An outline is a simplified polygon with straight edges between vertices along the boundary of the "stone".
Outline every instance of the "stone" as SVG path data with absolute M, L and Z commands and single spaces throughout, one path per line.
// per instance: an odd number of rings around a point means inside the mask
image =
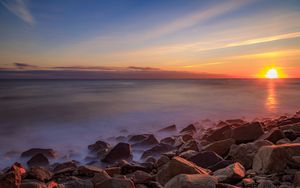
M 197 154 L 188 159 L 190 161 L 201 167 L 206 168 L 213 165 L 219 163 L 217 162 L 223 161 L 223 158 L 214 152 L 210 151 L 203 151 L 205 152 L 200 152 Z
M 195 133 L 196 131 L 196 127 L 192 124 L 189 125 L 181 130 L 180 133 Z
M 169 162 L 170 160 L 170 158 L 164 155 L 163 155 L 157 160 L 156 164 L 159 168 L 160 167 Z
M 65 188 L 94 188 L 94 186 L 91 180 L 89 179 L 83 179 L 73 176 L 69 176 L 71 177 L 65 177 L 62 181 L 61 179 L 60 185 L 61 183 L 64 187 Z
M 12 167 L 7 170 L 2 174 L 1 173 L 0 180 L 0 188 L 19 188 L 22 180 L 22 176 L 26 171 L 24 167 L 19 163 L 15 163 Z
M 151 135 L 149 134 L 140 134 L 138 135 L 131 135 L 129 136 L 129 140 L 127 140 L 131 143 L 136 143 L 141 142 L 146 139 Z
M 180 157 L 173 157 L 170 161 L 161 168 L 159 170 L 157 174 L 156 180 L 162 185 L 165 185 L 170 179 L 179 174 L 208 174 L 207 170 L 200 167 Z
M 294 141 L 297 137 L 298 136 L 297 132 L 292 129 L 286 129 L 288 130 L 284 130 L 283 133 L 285 137 L 291 141 Z
M 93 178 L 94 174 L 98 173 L 102 173 L 103 170 L 100 168 L 95 166 L 89 165 L 84 165 L 77 168 L 77 170 L 79 175 L 90 176 L 92 176 Z
M 54 166 L 53 170 L 56 174 L 57 172 L 66 170 L 69 171 L 75 171 L 77 168 L 77 163 L 74 161 L 69 161 L 67 162 L 55 165 L 55 168 Z
M 146 183 L 150 180 L 153 179 L 152 175 L 149 174 L 149 173 L 142 171 L 138 170 L 130 174 L 127 174 L 126 177 L 131 179 L 135 184 L 139 184 Z
M 32 167 L 32 169 L 31 167 L 27 173 L 26 172 L 25 178 L 28 179 L 35 179 L 40 181 L 43 182 L 47 181 L 51 179 L 53 174 L 49 171 L 46 169 L 42 167 Z
M 218 183 L 216 186 L 216 188 L 242 188 L 237 186 L 236 186 L 224 183 Z
M 198 152 L 194 150 L 187 150 L 187 151 L 180 153 L 179 156 L 180 157 L 187 159 L 188 159 L 198 154 Z
M 39 153 L 39 154 L 34 155 L 27 163 L 29 167 L 40 166 L 48 166 L 50 164 L 48 158 L 43 155 L 44 154 Z
M 26 180 L 22 181 L 21 186 L 20 184 L 20 188 L 47 188 L 47 185 L 45 183 L 35 180 L 29 179 L 31 180 Z
M 263 180 L 258 184 L 257 188 L 276 188 L 276 187 L 273 183 L 272 181 L 268 180 Z
M 101 171 L 100 173 L 96 173 L 92 179 L 92 181 L 94 185 L 103 183 L 105 180 L 106 182 L 106 180 L 111 178 L 112 177 L 108 175 L 106 171 Z
M 203 147 L 203 150 L 207 151 L 211 151 L 216 153 L 221 156 L 225 156 L 229 151 L 232 144 L 233 145 L 235 142 L 235 140 L 230 138 L 230 139 L 216 141 Z
M 150 149 L 149 149 L 144 152 L 143 153 L 141 157 L 141 159 L 144 159 L 150 156 L 157 157 L 158 157 L 163 153 L 171 151 L 175 149 L 174 147 L 167 144 L 159 143 L 159 144 L 155 146 Z
M 121 168 L 121 173 L 123 174 L 127 174 L 132 173 L 139 170 L 139 171 L 150 172 L 151 172 L 151 169 L 149 169 L 146 167 L 139 164 L 124 164 L 126 165 L 122 165 Z
M 295 163 L 293 156 L 300 156 L 300 144 L 298 143 L 295 143 L 291 144 L 274 145 L 270 146 L 264 146 L 260 148 L 254 158 L 253 163 L 253 168 L 256 172 L 269 173 L 274 173 L 283 171 L 289 163 Z
M 146 184 L 148 188 L 163 188 L 163 186 L 161 186 L 158 182 L 154 181 L 150 181 Z
M 203 139 L 208 140 L 206 141 L 212 142 L 216 141 L 223 140 L 227 139 L 231 137 L 231 133 L 232 129 L 231 125 L 229 125 L 225 124 L 225 125 L 215 130 L 214 130 L 208 134 L 204 135 Z
M 193 139 L 193 136 L 189 134 L 183 134 L 185 135 L 181 135 L 182 140 L 185 142 L 187 142 Z
M 119 143 L 109 151 L 107 155 L 101 160 L 104 162 L 113 163 L 119 161 L 123 159 L 127 160 L 131 160 L 132 159 L 131 148 L 129 144 L 120 142 L 121 143 Z
M 167 183 L 164 187 L 165 188 L 216 188 L 216 184 L 218 183 L 216 178 L 212 176 L 208 175 L 192 174 L 180 174 L 174 177 L 169 181 Z
M 262 135 L 264 134 L 263 127 L 262 129 L 262 124 L 259 122 L 251 122 L 253 123 L 248 123 L 242 126 L 236 127 L 233 129 L 232 130 L 232 134 L 231 136 L 234 140 L 235 138 L 236 143 L 244 143 L 251 142 L 257 139 Z
M 103 182 L 99 184 L 96 184 L 94 188 L 135 188 L 135 186 L 133 182 L 131 180 L 127 179 L 111 178 L 112 179 L 108 179 Z
M 288 138 L 284 138 L 279 140 L 276 142 L 276 145 L 284 144 L 291 143 L 291 142 Z
M 232 160 L 223 160 L 215 164 L 208 167 L 206 168 L 214 172 L 215 171 L 226 167 L 234 163 Z
M 132 147 L 139 148 L 151 147 L 157 144 L 159 144 L 159 143 L 155 136 L 151 134 L 150 135 L 140 142 L 133 144 Z
M 95 153 L 99 156 L 101 156 L 107 153 L 110 147 L 111 147 L 110 144 L 109 144 L 106 142 L 100 140 L 98 141 L 97 141 L 93 144 L 89 145 L 88 148 L 91 153 Z
M 300 186 L 300 171 L 297 171 L 295 174 L 293 184 L 294 182 L 295 187 L 296 187 Z
M 219 182 L 226 183 L 233 183 L 239 181 L 243 178 L 245 177 L 245 170 L 243 166 L 239 163 L 237 162 L 235 163 L 230 165 L 222 169 L 220 169 L 214 172 L 213 175 L 217 178 Z
M 170 145 L 174 145 L 175 143 L 175 138 L 171 137 L 167 137 L 163 139 L 159 142 L 161 143 Z
M 113 177 L 114 175 L 119 174 L 117 175 L 121 174 L 121 167 L 109 167 L 111 168 L 106 168 L 105 170 L 109 176 Z
M 197 142 L 194 140 L 189 140 L 189 141 L 185 143 L 180 147 L 178 152 L 181 153 L 185 151 L 191 150 L 198 151 L 199 151 L 199 147 Z
M 271 130 L 260 137 L 259 139 L 263 140 L 267 140 L 275 144 L 277 141 L 284 138 L 284 134 L 283 133 L 280 129 L 276 127 L 276 128 L 271 129 Z
M 47 157 L 51 158 L 55 158 L 56 156 L 56 152 L 52 149 L 47 149 L 37 148 L 33 148 L 31 149 L 30 149 L 21 153 L 21 157 L 23 158 L 28 157 L 32 157 L 38 154 L 42 154 Z
M 245 168 L 245 169 L 249 169 L 252 167 L 253 159 L 259 148 L 263 146 L 273 145 L 270 141 L 264 140 L 260 140 L 250 143 L 243 144 L 237 145 L 232 145 L 229 152 L 228 156 L 230 156 L 233 160 L 242 164 Z
M 177 130 L 177 128 L 175 124 L 173 125 L 171 125 L 166 127 L 159 130 L 157 131 L 160 132 L 176 132 Z

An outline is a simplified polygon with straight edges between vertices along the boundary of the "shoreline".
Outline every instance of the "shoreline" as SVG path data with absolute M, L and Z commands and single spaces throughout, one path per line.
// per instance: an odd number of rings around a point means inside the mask
M 232 186 L 239 187 L 293 187 L 300 186 L 300 111 L 291 116 L 285 116 L 253 122 L 248 122 L 242 119 L 234 119 L 221 121 L 214 127 L 207 127 L 191 124 L 179 131 L 175 124 L 158 130 L 153 134 L 144 134 L 120 136 L 106 140 L 99 140 L 87 146 L 88 154 L 85 158 L 85 162 L 81 163 L 72 159 L 76 158 L 76 153 L 71 154 L 67 157 L 61 158 L 59 163 L 56 163 L 58 154 L 55 148 L 33 148 L 21 153 L 19 162 L 24 161 L 23 165 L 17 162 L 10 167 L 3 169 L 0 174 L 0 187 L 32 187 L 37 186 L 50 188 L 55 187 L 81 187 L 112 188 L 116 187 L 135 188 L 157 188 L 161 187 L 170 188 L 178 188 L 186 186 L 191 187 L 228 187 Z M 123 131 L 125 135 L 127 130 L 119 130 Z M 158 140 L 158 135 L 163 138 Z

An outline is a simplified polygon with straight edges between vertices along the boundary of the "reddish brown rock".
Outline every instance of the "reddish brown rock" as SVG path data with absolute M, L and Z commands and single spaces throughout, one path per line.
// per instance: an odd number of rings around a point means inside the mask
M 214 177 L 209 175 L 191 174 L 181 174 L 176 176 L 169 181 L 167 183 L 164 187 L 165 188 L 216 188 L 216 184 L 218 183 L 217 179 Z
M 189 140 L 189 141 L 185 143 L 179 148 L 178 152 L 181 153 L 185 151 L 191 150 L 198 151 L 199 151 L 199 147 L 197 142 L 194 140 Z
M 131 143 L 136 143 L 141 142 L 149 137 L 151 134 L 140 134 L 138 135 L 131 135 L 127 136 L 129 137 L 129 140 L 127 140 Z
M 29 167 L 39 166 L 43 167 L 44 166 L 48 166 L 50 164 L 48 158 L 46 157 L 42 154 L 37 154 L 33 156 L 27 163 Z
M 42 154 L 47 157 L 51 158 L 55 158 L 56 154 L 56 152 L 52 149 L 45 149 L 37 148 L 34 148 L 30 149 L 22 153 L 21 152 L 21 157 L 32 157 L 38 154 Z
M 243 178 L 245 177 L 245 170 L 243 166 L 239 163 L 238 162 L 221 169 L 218 170 L 213 173 L 216 178 L 217 178 L 219 182 L 226 183 L 233 183 L 239 181 Z
M 264 134 L 263 127 L 262 129 L 262 124 L 259 122 L 251 122 L 253 123 L 248 123 L 242 126 L 237 127 L 232 130 L 232 134 L 231 137 L 238 143 L 244 143 L 253 141 L 257 139 L 262 135 Z
M 235 140 L 230 138 L 230 139 L 216 141 L 203 147 L 203 150 L 207 151 L 211 151 L 216 153 L 221 156 L 225 156 L 229 151 L 232 144 L 233 145 L 235 142 Z
M 170 145 L 174 145 L 175 143 L 175 138 L 171 137 L 167 137 L 163 139 L 159 142 L 161 143 Z
M 97 141 L 93 144 L 88 146 L 88 150 L 89 148 L 90 152 L 95 153 L 99 156 L 103 155 L 104 154 L 109 150 L 110 146 L 111 145 L 106 142 L 100 140 L 98 141 Z
M 0 177 L 0 188 L 19 188 L 22 180 L 22 175 L 26 172 L 24 168 L 21 164 L 17 163 L 16 162 L 13 166 L 3 173 Z
M 111 178 L 112 177 L 108 175 L 106 171 L 101 171 L 100 173 L 96 173 L 92 179 L 92 181 L 94 185 L 103 183 L 105 181 Z
M 78 166 L 78 170 L 77 168 L 79 174 L 81 175 L 88 176 L 92 176 L 92 177 L 97 173 L 102 173 L 103 170 L 101 168 L 94 166 L 88 165 L 84 165 L 79 167 Z
M 155 136 L 151 134 L 149 136 L 140 142 L 133 144 L 132 147 L 139 147 L 143 148 L 148 147 L 148 148 L 155 145 L 159 143 Z
M 130 160 L 132 159 L 131 148 L 129 144 L 125 143 L 118 143 L 112 150 L 108 152 L 108 153 L 104 158 L 102 161 L 104 162 L 113 163 L 119 161 L 123 159 L 126 160 Z
M 284 134 L 283 133 L 279 128 L 274 128 L 272 129 L 268 132 L 261 136 L 259 139 L 263 140 L 267 140 L 275 144 L 276 144 L 277 141 L 284 138 Z
M 221 161 L 223 161 L 223 158 L 214 152 L 208 151 L 203 151 L 205 152 L 201 152 L 188 159 L 190 161 L 201 167 L 206 168 L 210 166 L 214 165 L 220 162 Z
M 208 172 L 204 169 L 180 157 L 173 157 L 171 160 L 158 171 L 156 179 L 161 185 L 165 185 L 169 180 L 179 174 L 208 174 Z
M 204 135 L 203 139 L 204 139 L 211 142 L 227 139 L 231 137 L 231 133 L 232 129 L 231 125 L 229 125 L 225 124 L 225 125 L 217 129 L 212 131 L 213 132 L 208 133 L 205 135 Z
M 150 156 L 157 157 L 158 157 L 163 153 L 171 151 L 175 149 L 174 147 L 167 144 L 166 144 L 161 143 L 157 145 L 148 150 L 147 150 L 142 154 L 141 158 L 144 159 Z
M 67 170 L 71 170 L 73 171 L 77 169 L 77 163 L 74 161 L 70 161 L 68 162 L 63 163 L 59 164 L 56 164 L 54 168 L 53 169 L 53 170 L 55 173 L 60 171 Z
M 192 124 L 189 125 L 181 130 L 180 133 L 195 133 L 197 131 L 195 126 Z
M 149 173 L 142 171 L 138 170 L 130 174 L 127 174 L 126 177 L 132 180 L 135 184 L 139 184 L 146 183 L 152 179 L 153 179 L 152 175 L 149 174 Z
M 25 178 L 28 179 L 35 179 L 40 181 L 43 182 L 50 180 L 53 174 L 49 171 L 47 169 L 40 167 L 33 167 L 26 173 Z

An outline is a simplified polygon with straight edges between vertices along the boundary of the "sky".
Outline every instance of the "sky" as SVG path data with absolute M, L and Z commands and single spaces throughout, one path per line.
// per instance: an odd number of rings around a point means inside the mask
M 220 77 L 249 78 L 262 77 L 269 68 L 276 68 L 282 77 L 292 78 L 300 77 L 300 0 L 214 0 L 153 0 L 149 1 L 137 0 L 42 0 L 0 0 L 0 78 L 150 78 L 211 78 Z

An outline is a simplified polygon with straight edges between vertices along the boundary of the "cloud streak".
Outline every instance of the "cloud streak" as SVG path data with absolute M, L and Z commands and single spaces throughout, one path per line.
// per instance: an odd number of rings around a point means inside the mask
M 28 8 L 24 0 L 0 0 L 1 3 L 4 7 L 17 16 L 25 22 L 31 25 L 33 25 L 35 24 L 35 20 Z

